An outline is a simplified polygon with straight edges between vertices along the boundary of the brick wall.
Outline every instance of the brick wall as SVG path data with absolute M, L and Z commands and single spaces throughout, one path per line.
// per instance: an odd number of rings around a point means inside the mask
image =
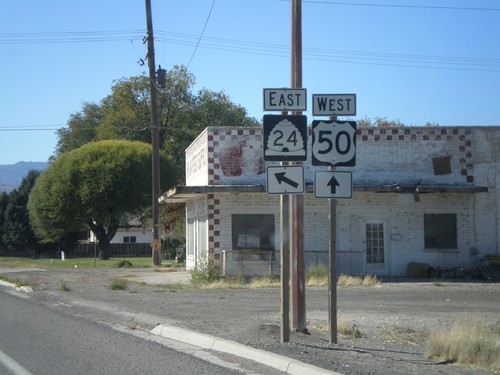
M 458 267 L 471 268 L 484 254 L 500 252 L 500 194 L 497 187 L 500 182 L 500 127 L 412 127 L 408 128 L 377 128 L 357 129 L 357 167 L 344 169 L 353 171 L 354 184 L 428 184 L 479 185 L 488 187 L 488 193 L 420 194 L 420 201 L 416 202 L 412 194 L 387 193 L 383 194 L 355 192 L 351 200 L 338 200 L 338 258 L 339 272 L 352 273 L 367 273 L 369 266 L 364 261 L 364 234 L 366 222 L 383 222 L 385 232 L 386 264 L 383 273 L 393 275 L 405 275 L 407 263 L 412 261 L 428 263 L 432 266 L 444 268 Z M 265 184 L 264 164 L 262 160 L 262 136 L 260 128 L 208 128 L 187 151 L 187 159 L 192 163 L 187 177 L 188 185 L 232 184 Z M 275 214 L 275 244 L 278 251 L 280 242 L 279 223 L 279 197 L 265 194 L 229 194 L 207 195 L 206 200 L 198 200 L 188 205 L 188 218 L 200 218 L 205 220 L 208 229 L 205 247 L 214 259 L 220 259 L 221 251 L 232 249 L 231 226 L 231 215 L 237 213 Z M 424 213 L 455 213 L 457 217 L 458 249 L 451 251 L 424 250 Z M 305 250 L 328 251 L 328 200 L 315 199 L 312 194 L 304 194 L 305 223 Z M 434 175 L 433 158 L 450 158 L 451 173 Z M 306 181 L 312 182 L 313 167 L 305 161 Z M 477 248 L 480 253 L 476 256 L 471 255 L 471 248 Z M 206 165 L 200 156 L 206 151 Z

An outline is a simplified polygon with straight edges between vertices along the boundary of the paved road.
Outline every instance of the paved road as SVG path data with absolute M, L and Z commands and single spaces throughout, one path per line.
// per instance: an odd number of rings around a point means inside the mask
M 237 371 L 227 369 L 165 347 L 147 339 L 125 334 L 104 325 L 66 315 L 38 304 L 29 298 L 19 298 L 3 292 L 0 299 L 0 374 L 34 374 L 38 375 L 77 374 L 105 374 L 109 375 L 144 374 L 237 374 Z
M 455 319 L 478 311 L 491 328 L 500 323 L 500 284 L 461 280 L 434 282 L 430 280 L 386 280 L 379 286 L 370 288 L 364 287 L 338 288 L 339 317 L 345 317 L 347 326 L 355 325 L 361 332 L 361 338 L 339 337 L 339 345 L 329 346 L 325 329 L 328 313 L 327 289 L 323 287 L 307 288 L 306 299 L 308 327 L 312 335 L 292 332 L 290 343 L 279 344 L 279 288 L 203 290 L 179 287 L 181 273 L 174 275 L 168 272 L 153 272 L 149 270 L 119 269 L 70 269 L 66 270 L 47 270 L 43 272 L 17 272 L 16 278 L 35 283 L 34 292 L 25 294 L 44 306 L 89 320 L 100 321 L 128 328 L 129 332 L 150 331 L 162 325 L 177 327 L 218 337 L 291 358 L 298 361 L 347 375 L 408 375 L 480 375 L 492 373 L 486 370 L 442 363 L 439 359 L 427 357 L 424 353 L 426 339 L 430 333 L 450 326 Z M 128 290 L 120 291 L 110 290 L 108 286 L 114 278 L 125 278 L 129 280 Z M 60 291 L 61 282 L 68 286 L 71 291 Z M 260 373 L 271 374 L 264 369 Z

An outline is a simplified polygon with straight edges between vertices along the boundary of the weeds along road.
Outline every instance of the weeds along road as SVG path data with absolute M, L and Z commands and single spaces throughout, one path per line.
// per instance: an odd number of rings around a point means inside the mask
M 158 324 L 168 324 L 219 337 L 292 358 L 320 367 L 348 375 L 384 374 L 447 375 L 491 374 L 491 371 L 445 363 L 440 359 L 425 356 L 425 345 L 430 333 L 451 326 L 455 319 L 478 312 L 491 328 L 500 323 L 500 284 L 496 283 L 440 281 L 410 282 L 406 280 L 391 280 L 374 287 L 354 287 L 338 288 L 338 315 L 348 327 L 357 327 L 362 337 L 339 336 L 338 345 L 332 346 L 328 344 L 326 325 L 328 314 L 328 293 L 326 287 L 306 287 L 306 312 L 309 335 L 293 332 L 288 343 L 280 345 L 280 288 L 246 289 L 221 289 L 201 290 L 170 282 L 167 274 L 135 269 L 118 270 L 69 269 L 34 272 L 24 271 L 15 274 L 17 278 L 31 281 L 35 284 L 34 292 L 28 297 L 49 308 L 84 318 L 101 321 L 135 330 L 151 330 Z M 125 290 L 112 290 L 108 287 L 116 278 L 128 280 Z M 68 288 L 61 291 L 61 284 Z

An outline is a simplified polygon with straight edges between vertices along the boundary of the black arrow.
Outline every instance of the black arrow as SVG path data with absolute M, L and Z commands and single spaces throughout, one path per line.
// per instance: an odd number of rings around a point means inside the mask
M 336 187 L 341 185 L 340 184 L 335 177 L 336 176 L 332 176 L 332 177 L 328 183 L 327 186 L 330 186 L 331 190 L 331 195 L 336 194 Z
M 285 176 L 286 172 L 281 172 L 279 173 L 275 173 L 276 178 L 279 184 L 280 184 L 283 182 L 295 188 L 296 188 L 300 185 L 298 183 L 286 177 Z

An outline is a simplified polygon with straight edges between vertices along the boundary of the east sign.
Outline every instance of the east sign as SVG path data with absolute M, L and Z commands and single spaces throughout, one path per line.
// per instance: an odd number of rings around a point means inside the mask
M 302 112 L 307 110 L 307 96 L 306 89 L 298 88 L 283 88 L 279 89 L 265 88 L 263 97 L 264 101 L 264 111 L 285 111 Z

